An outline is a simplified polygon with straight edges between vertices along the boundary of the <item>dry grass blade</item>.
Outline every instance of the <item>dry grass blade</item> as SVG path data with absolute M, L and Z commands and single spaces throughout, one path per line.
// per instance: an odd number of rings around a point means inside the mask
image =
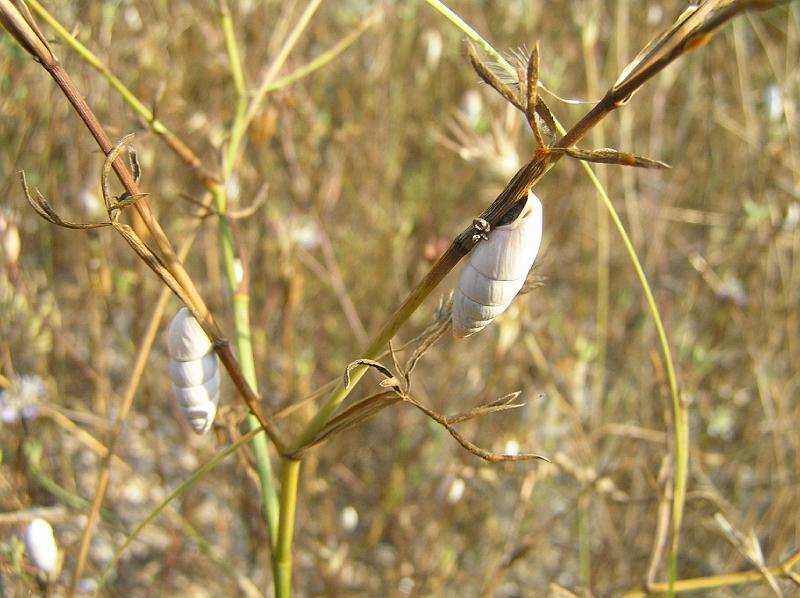
M 453 424 L 461 423 L 482 415 L 519 408 L 524 406 L 525 402 L 514 403 L 521 393 L 521 391 L 515 391 L 504 396 L 474 408 L 469 411 L 446 417 L 448 423 Z
M 622 72 L 612 88 L 611 93 L 616 94 L 623 86 L 632 86 L 630 93 L 622 93 L 616 103 L 621 105 L 627 102 L 644 81 L 685 52 L 701 47 L 707 43 L 718 28 L 739 13 L 750 10 L 763 10 L 787 3 L 792 0 L 706 0 L 699 4 L 692 4 L 682 13 L 673 26 L 646 45 Z
M 407 379 L 414 369 L 421 358 L 438 340 L 442 338 L 449 328 L 450 324 L 448 319 L 443 321 L 438 321 L 430 326 L 423 334 L 418 346 L 414 350 L 412 354 L 405 363 L 405 375 Z
M 422 412 L 431 419 L 446 429 L 451 436 L 466 450 L 471 453 L 488 462 L 494 463 L 508 461 L 541 460 L 550 462 L 549 459 L 541 455 L 530 453 L 515 454 L 511 455 L 496 453 L 484 449 L 465 439 L 451 424 L 448 418 L 426 407 L 407 395 L 402 399 L 412 405 Z
M 53 209 L 37 188 L 35 189 L 36 197 L 31 196 L 24 171 L 19 171 L 23 192 L 28 203 L 39 216 L 50 223 L 59 226 L 70 229 L 81 230 L 93 229 L 110 226 L 110 222 L 96 223 L 82 223 L 63 220 Z
M 351 381 L 351 372 L 356 368 L 363 365 L 376 369 L 387 377 L 379 383 L 384 387 L 391 386 L 399 386 L 399 381 L 391 370 L 376 360 L 368 359 L 360 359 L 354 361 L 347 365 L 343 378 L 345 388 L 349 388 Z
M 664 162 L 609 148 L 604 148 L 592 150 L 584 150 L 574 147 L 553 149 L 556 152 L 562 152 L 575 159 L 596 163 L 614 164 L 618 165 L 652 169 L 668 169 L 672 167 Z
M 500 95 L 524 114 L 526 113 L 525 107 L 522 105 L 514 91 L 480 60 L 474 47 L 470 42 L 467 42 L 467 48 L 470 62 L 473 68 L 482 80 L 488 85 L 497 91 Z
M 728 540 L 739 552 L 744 557 L 757 569 L 761 572 L 773 592 L 777 596 L 782 597 L 783 594 L 774 576 L 769 570 L 765 562 L 763 552 L 759 543 L 752 530 L 746 535 L 734 527 L 723 514 L 718 512 L 713 517 Z
M 558 129 L 555 119 L 549 108 L 543 99 L 537 95 L 536 100 L 536 114 L 539 118 L 537 122 L 540 132 L 552 138 L 554 138 Z M 543 127 L 545 131 L 541 131 Z
M 541 148 L 546 145 L 542 136 L 536 117 L 537 99 L 538 101 L 537 89 L 539 77 L 539 46 L 537 41 L 529 57 L 528 63 L 526 85 L 527 94 L 526 101 L 526 117 L 530 126 L 534 133 L 537 143 L 537 147 Z
M 357 401 L 333 418 L 329 422 L 312 441 L 298 449 L 287 457 L 296 458 L 311 447 L 318 445 L 335 435 L 350 429 L 372 417 L 384 409 L 402 400 L 401 396 L 395 391 L 391 390 L 378 393 Z
M 101 169 L 101 186 L 102 194 L 106 208 L 110 217 L 118 202 L 117 198 L 110 191 L 109 179 L 114 163 L 124 149 L 132 140 L 135 135 L 131 133 L 125 136 L 116 144 L 112 148 L 107 154 Z

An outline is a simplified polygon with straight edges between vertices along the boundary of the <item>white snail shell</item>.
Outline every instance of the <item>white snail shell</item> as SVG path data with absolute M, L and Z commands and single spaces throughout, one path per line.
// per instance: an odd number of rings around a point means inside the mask
M 190 313 L 188 309 L 184 307 L 179 310 L 170 324 L 168 335 L 168 351 L 171 358 L 177 361 L 191 361 L 199 359 L 208 353 L 211 348 L 211 342 L 199 324 Z
M 51 525 L 42 518 L 34 518 L 25 530 L 23 536 L 27 556 L 33 565 L 45 573 L 52 579 L 58 571 L 59 565 L 59 558 L 58 549 Z
M 455 293 L 452 311 L 453 332 L 456 337 L 465 337 L 481 330 L 506 309 L 521 289 L 534 262 L 541 242 L 542 230 L 542 208 L 540 200 L 530 190 L 527 199 L 520 213 L 512 222 L 493 228 L 488 234 L 488 240 L 481 241 L 472 249 L 462 273 Z
M 211 342 L 196 320 L 186 308 L 181 308 L 171 322 L 168 334 L 169 369 L 173 385 L 173 392 L 178 406 L 184 414 L 193 430 L 199 434 L 204 434 L 209 430 L 214 420 L 219 399 L 220 378 L 218 358 L 213 351 Z

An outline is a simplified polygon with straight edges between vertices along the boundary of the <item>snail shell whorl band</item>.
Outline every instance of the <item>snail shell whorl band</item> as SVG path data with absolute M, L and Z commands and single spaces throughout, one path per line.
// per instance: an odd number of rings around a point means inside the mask
M 173 385 L 173 392 L 179 408 L 184 414 L 193 430 L 199 434 L 205 434 L 210 428 L 214 419 L 219 399 L 220 376 L 218 359 L 212 348 L 212 344 L 198 323 L 186 308 L 181 308 L 171 322 L 168 334 L 169 369 Z
M 542 208 L 540 200 L 530 190 L 525 204 L 517 217 L 509 223 L 498 226 L 488 233 L 488 240 L 479 242 L 470 253 L 455 292 L 452 314 L 454 336 L 466 337 L 482 329 L 505 310 L 521 289 L 534 262 L 541 242 L 542 230 Z

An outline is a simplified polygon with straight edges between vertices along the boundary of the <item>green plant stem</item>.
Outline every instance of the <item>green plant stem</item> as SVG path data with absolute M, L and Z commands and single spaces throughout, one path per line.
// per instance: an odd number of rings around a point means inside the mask
M 249 124 L 257 113 L 262 103 L 269 91 L 270 84 L 274 81 L 289 55 L 321 4 L 323 0 L 310 0 L 290 32 L 282 44 L 280 49 L 270 65 L 260 85 L 256 90 L 248 108 L 243 129 L 246 129 Z
M 272 82 L 266 85 L 266 93 L 272 92 L 292 84 L 304 78 L 330 63 L 355 43 L 363 33 L 378 21 L 377 15 L 373 14 L 362 20 L 355 29 L 354 29 L 333 46 L 315 58 L 305 65 L 300 67 L 291 73 Z
M 471 40 L 481 47 L 491 58 L 503 66 L 504 69 L 516 76 L 516 72 L 504 57 L 494 49 L 492 45 L 459 16 L 439 0 L 425 0 L 430 6 L 449 20 Z
M 254 454 L 256 467 L 262 494 L 262 506 L 263 514 L 267 523 L 272 547 L 276 546 L 278 524 L 279 508 L 277 494 L 272 473 L 267 441 L 265 435 L 256 435 L 251 443 Z M 240 357 L 240 364 L 245 377 L 255 390 L 257 384 L 250 331 L 249 306 L 249 295 L 244 293 L 235 293 L 233 300 L 233 311 L 236 333 L 237 351 Z M 248 415 L 247 421 L 249 430 L 254 431 L 260 429 L 260 424 L 254 416 Z M 248 333 L 240 334 L 240 329 Z
M 667 373 L 672 403 L 675 450 L 673 501 L 672 506 L 672 535 L 669 576 L 671 584 L 677 577 L 677 557 L 678 543 L 685 501 L 688 472 L 689 439 L 688 434 L 688 411 L 685 404 L 680 398 L 674 366 L 667 336 L 659 311 L 649 284 L 634 247 L 607 193 L 588 164 L 582 162 L 583 167 L 595 187 L 617 230 L 633 265 L 638 279 L 643 290 L 658 336 Z
M 249 294 L 240 290 L 236 279 L 235 256 L 232 231 L 225 217 L 219 217 L 219 239 L 226 282 L 232 296 L 235 343 L 242 374 L 252 389 L 257 392 L 257 379 L 251 338 L 252 340 L 249 313 Z M 277 494 L 274 483 L 266 438 L 262 435 L 253 436 L 252 444 L 262 496 L 262 510 L 268 529 L 273 548 L 277 539 L 278 503 Z M 222 187 L 218 185 L 212 189 L 215 207 L 220 214 L 224 214 L 226 209 L 226 196 Z M 254 416 L 248 415 L 247 422 L 251 432 L 260 429 L 260 424 Z
M 274 570 L 276 574 L 275 590 L 277 598 L 290 598 L 292 591 L 292 547 L 297 501 L 297 494 L 301 461 L 289 459 L 284 459 L 283 464 L 281 482 L 280 515 L 277 549 L 274 555 Z
M 674 467 L 674 481 L 672 511 L 672 533 L 669 569 L 669 583 L 671 588 L 677 577 L 677 558 L 679 538 L 685 501 L 688 472 L 689 442 L 688 427 L 688 412 L 685 402 L 680 398 L 675 371 L 666 332 L 656 303 L 649 284 L 636 252 L 618 215 L 604 188 L 590 166 L 584 162 L 580 163 L 597 190 L 621 238 L 633 265 L 642 288 L 657 332 L 667 373 L 671 396 L 675 446 Z M 444 15 L 469 37 L 477 43 L 512 75 L 516 75 L 514 70 L 490 44 L 439 0 L 425 0 L 428 4 Z M 556 121 L 560 134 L 565 135 L 563 127 Z
M 219 214 L 219 241 L 227 286 L 232 298 L 235 341 L 243 376 L 256 394 L 258 389 L 249 312 L 250 299 L 248 288 L 237 280 L 235 264 L 236 255 L 232 230 L 224 215 L 227 209 L 227 198 L 224 186 L 216 185 L 212 190 L 215 206 Z M 266 522 L 273 554 L 276 545 L 279 514 L 278 499 L 273 477 L 266 438 L 262 434 L 253 437 L 252 446 L 261 493 L 262 514 Z M 227 2 L 220 1 L 223 33 L 234 84 L 238 99 L 233 128 L 239 127 L 247 109 L 247 92 L 244 73 L 235 37 L 232 19 Z M 229 153 L 224 166 L 224 175 L 226 182 L 232 173 L 233 162 Z M 251 432 L 260 428 L 260 424 L 254 416 L 248 414 L 247 423 Z

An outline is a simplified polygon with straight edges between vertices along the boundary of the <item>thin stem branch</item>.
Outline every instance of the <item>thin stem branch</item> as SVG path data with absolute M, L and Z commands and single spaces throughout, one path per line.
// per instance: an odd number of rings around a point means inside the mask
M 792 569 L 800 564 L 800 551 L 796 551 L 782 563 L 773 567 L 766 568 L 765 571 L 755 570 L 678 580 L 672 584 L 668 582 L 656 583 L 645 590 L 636 590 L 624 594 L 622 598 L 643 598 L 650 596 L 668 593 L 671 587 L 675 593 L 706 591 L 717 588 L 731 587 L 764 581 L 766 573 L 774 577 L 792 577 L 793 573 Z
M 109 439 L 106 454 L 101 465 L 92 502 L 88 512 L 86 524 L 82 535 L 75 567 L 68 591 L 68 596 L 74 596 L 83 571 L 96 522 L 103 502 L 110 478 L 112 460 L 115 456 L 116 445 L 133 402 L 147 364 L 147 360 L 157 335 L 168 300 L 171 295 L 170 289 L 164 287 L 161 291 L 145 331 L 138 345 L 138 350 Z M 182 259 L 187 255 L 199 229 L 201 222 L 198 218 L 179 251 Z
M 279 51 L 268 68 L 266 73 L 252 99 L 243 118 L 232 128 L 227 156 L 230 163 L 234 163 L 240 154 L 243 139 L 249 125 L 258 112 L 266 96 L 269 92 L 269 86 L 274 81 L 289 55 L 323 0 L 310 0 L 297 22 L 283 43 Z
M 243 375 L 252 389 L 257 392 L 258 385 L 253 350 L 249 311 L 250 300 L 248 286 L 238 282 L 236 273 L 234 240 L 230 224 L 224 216 L 228 204 L 225 189 L 220 185 L 215 185 L 212 191 L 214 205 L 220 216 L 218 220 L 219 238 L 226 283 L 232 299 L 235 340 Z M 264 435 L 255 435 L 251 443 L 261 492 L 262 512 L 268 531 L 273 555 L 277 540 L 277 529 L 279 514 L 278 499 L 273 477 L 267 443 Z M 226 0 L 220 0 L 223 33 L 235 89 L 238 97 L 233 129 L 237 128 L 244 117 L 247 106 L 247 90 L 230 11 Z M 230 153 L 224 164 L 224 175 L 226 182 L 232 173 L 233 163 Z M 256 418 L 249 414 L 247 421 L 250 431 L 256 430 L 261 426 Z
M 217 181 L 217 176 L 207 170 L 198 156 L 173 132 L 161 121 L 157 119 L 151 110 L 117 77 L 113 73 L 105 63 L 75 37 L 50 13 L 36 0 L 27 0 L 33 11 L 53 29 L 56 34 L 90 66 L 99 72 L 112 88 L 116 90 L 126 104 L 144 121 L 155 134 L 162 138 L 178 157 L 193 169 L 204 184 L 212 184 Z
M 204 329 L 214 341 L 215 349 L 238 391 L 262 426 L 279 449 L 284 445 L 276 429 L 272 426 L 259 405 L 260 399 L 247 383 L 242 374 L 237 360 L 189 275 L 176 255 L 168 238 L 153 215 L 145 198 L 141 198 L 134 205 L 155 241 L 166 267 L 184 291 L 191 304 L 192 311 L 197 314 Z M 51 75 L 75 109 L 104 153 L 108 156 L 115 148 L 96 117 L 65 71 L 57 61 L 43 65 Z M 130 196 L 137 196 L 142 194 L 124 162 L 118 157 L 112 162 L 112 167 Z

